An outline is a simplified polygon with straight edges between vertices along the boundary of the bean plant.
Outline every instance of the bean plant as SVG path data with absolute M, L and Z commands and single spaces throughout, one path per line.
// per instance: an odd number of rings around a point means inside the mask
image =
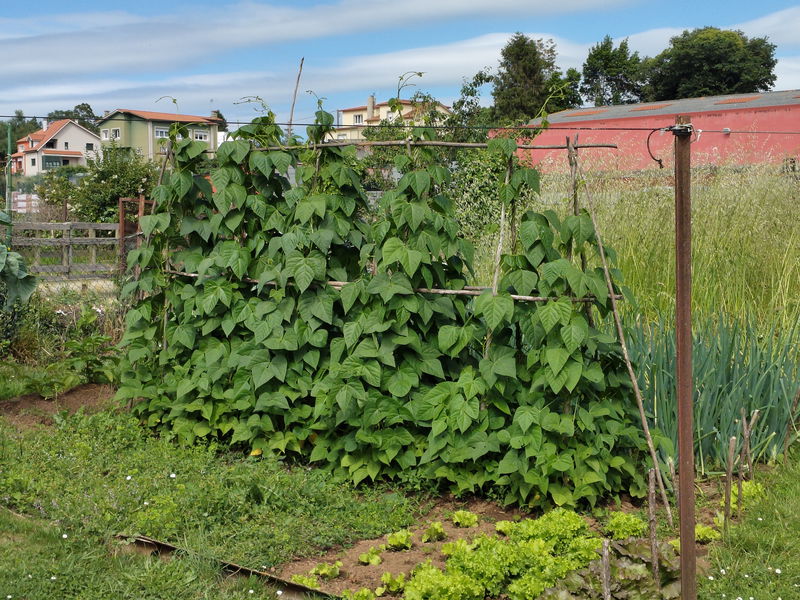
M 288 456 L 318 464 L 355 483 L 415 476 L 460 493 L 492 491 L 508 502 L 531 506 L 594 504 L 600 497 L 625 493 L 642 496 L 643 444 L 617 339 L 593 327 L 592 313 L 602 316 L 611 308 L 602 270 L 580 267 L 579 252 L 597 256 L 597 240 L 587 213 L 560 219 L 553 212 L 524 214 L 512 250 L 502 257 L 496 290 L 465 291 L 473 260 L 473 248 L 462 236 L 447 194 L 450 170 L 433 160 L 430 148 L 411 145 L 394 159 L 400 181 L 371 206 L 348 150 L 322 144 L 334 117 L 320 109 L 303 148 L 282 148 L 282 133 L 270 113 L 243 127 L 217 150 L 218 167 L 204 174 L 203 145 L 192 141 L 178 124 L 171 129 L 176 164 L 164 184 L 155 189 L 155 211 L 141 220 L 146 243 L 127 257 L 139 275 L 123 291 L 140 299 L 127 316 L 119 398 L 135 400 L 134 409 L 145 425 L 168 431 L 185 444 L 214 439 L 243 449 Z M 519 167 L 496 182 L 498 197 L 510 209 L 520 195 L 538 190 L 538 173 Z M 510 164 L 516 148 L 514 140 L 496 139 L 487 150 Z M 436 139 L 433 129 L 415 128 L 410 141 Z M 543 297 L 543 302 L 524 301 L 518 295 Z M 431 289 L 453 290 L 452 295 L 426 292 Z

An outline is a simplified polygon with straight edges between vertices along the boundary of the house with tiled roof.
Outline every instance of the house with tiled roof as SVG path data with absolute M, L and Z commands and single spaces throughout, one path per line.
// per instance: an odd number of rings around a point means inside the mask
M 593 169 L 630 171 L 657 168 L 657 164 L 650 155 L 661 159 L 665 167 L 672 167 L 674 135 L 662 129 L 674 125 L 677 115 L 690 116 L 694 131 L 692 138 L 692 165 L 722 166 L 772 163 L 796 169 L 800 160 L 800 89 L 670 100 L 645 103 L 569 109 L 547 116 L 548 127 L 537 136 L 533 143 L 537 145 L 564 145 L 565 137 L 577 135 L 580 144 L 607 143 L 618 145 L 616 149 L 596 149 L 581 151 L 583 162 Z M 527 154 L 543 171 L 569 171 L 566 153 L 559 150 L 527 150 L 519 152 Z M 541 120 L 530 121 L 531 128 L 541 126 Z
M 27 135 L 16 141 L 17 151 L 11 155 L 12 174 L 32 176 L 57 167 L 85 165 L 87 157 L 94 157 L 100 149 L 100 138 L 71 119 L 63 119 L 46 124 L 45 128 Z
M 328 140 L 364 140 L 363 132 L 367 126 L 376 125 L 390 116 L 392 112 L 388 102 L 376 103 L 374 95 L 370 95 L 366 105 L 338 110 L 337 126 L 335 130 L 328 134 Z M 404 122 L 409 123 L 420 120 L 423 108 L 409 100 L 399 100 L 403 110 L 401 114 Z M 435 109 L 444 116 L 451 114 L 450 108 L 437 102 Z
M 163 155 L 169 135 L 169 128 L 172 123 L 180 123 L 185 124 L 192 139 L 208 144 L 209 151 L 215 152 L 217 148 L 217 133 L 221 122 L 217 115 L 203 116 L 125 109 L 119 109 L 106 113 L 98 122 L 101 142 L 104 146 L 114 143 L 117 147 L 130 149 L 138 152 L 144 157 L 151 160 Z

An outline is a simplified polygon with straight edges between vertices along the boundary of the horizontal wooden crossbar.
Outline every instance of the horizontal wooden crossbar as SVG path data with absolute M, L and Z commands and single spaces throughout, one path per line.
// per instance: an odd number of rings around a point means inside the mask
M 488 287 L 479 287 L 471 286 L 460 290 L 450 289 L 426 288 L 414 288 L 412 292 L 421 293 L 447 295 L 480 296 L 484 291 L 493 289 Z M 513 300 L 527 302 L 546 302 L 559 299 L 559 297 L 531 296 L 512 294 L 510 296 Z M 596 296 L 587 296 L 585 297 L 567 297 L 571 302 L 578 303 L 590 303 L 596 300 Z M 171 270 L 163 270 L 164 273 L 192 278 L 198 278 L 200 274 L 183 272 Z M 333 281 L 327 281 L 326 284 L 335 289 L 340 289 L 351 282 Z M 250 278 L 242 278 L 242 280 L 252 283 L 260 283 L 258 280 Z M 262 285 L 277 286 L 277 282 L 266 282 Z M 617 294 L 613 297 L 618 300 L 624 297 Z

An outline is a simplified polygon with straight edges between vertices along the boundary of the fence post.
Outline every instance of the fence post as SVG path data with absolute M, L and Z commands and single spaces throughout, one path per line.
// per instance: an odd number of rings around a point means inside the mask
M 676 370 L 678 410 L 679 493 L 680 536 L 681 600 L 696 600 L 696 574 L 694 466 L 691 306 L 691 136 L 692 132 L 691 119 L 687 116 L 679 115 L 673 128 L 674 140 L 676 267 Z
M 97 262 L 97 247 L 94 243 L 89 246 L 90 250 L 90 263 L 94 266 Z M 88 238 L 92 239 L 96 238 L 96 230 L 91 226 L 88 231 Z

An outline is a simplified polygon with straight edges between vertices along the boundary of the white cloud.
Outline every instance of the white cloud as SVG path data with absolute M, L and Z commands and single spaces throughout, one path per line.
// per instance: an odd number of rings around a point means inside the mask
M 665 27 L 644 31 L 627 36 L 631 50 L 639 52 L 641 57 L 648 56 L 655 56 L 664 50 L 669 44 L 671 38 L 681 34 L 684 28 L 671 28 Z M 621 41 L 622 38 L 615 42 Z
M 800 89 L 800 56 L 779 57 L 775 71 L 777 79 L 775 86 L 775 90 L 796 90 Z
M 197 11 L 146 18 L 141 18 L 126 12 L 80 13 L 33 19 L 3 19 L 0 23 L 5 31 L 26 33 L 0 39 L 0 55 L 16 57 L 14 61 L 5 61 L 0 69 L 1 75 L 18 79 L 67 78 L 81 74 L 103 74 L 111 72 L 144 73 L 193 64 L 202 59 L 237 48 L 263 46 L 291 41 L 341 35 L 368 28 L 378 30 L 440 20 L 482 16 L 540 15 L 607 9 L 633 0 L 563 0 L 555 4 L 549 0 L 408 0 L 402 4 L 389 0 L 372 0 L 367 7 L 361 0 L 342 0 L 338 3 L 323 4 L 301 9 L 249 1 L 221 6 L 216 9 L 217 18 L 210 20 L 205 12 Z M 67 52 L 70 60 L 53 60 Z
M 734 26 L 734 28 L 742 30 L 746 35 L 759 37 L 767 36 L 772 43 L 784 46 L 799 46 L 800 42 L 800 6 L 795 6 Z

